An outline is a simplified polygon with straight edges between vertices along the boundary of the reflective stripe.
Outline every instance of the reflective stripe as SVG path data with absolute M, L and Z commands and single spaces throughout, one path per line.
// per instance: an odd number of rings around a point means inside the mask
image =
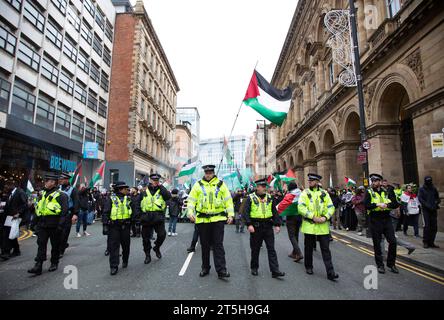
M 192 201 L 196 201 L 196 199 L 192 197 L 188 197 L 187 200 L 190 201 L 191 200 Z
M 234 209 L 233 208 L 229 208 L 225 210 L 228 212 L 234 212 Z
M 327 208 L 335 207 L 334 206 L 334 205 L 328 205 Z
M 226 196 L 228 197 L 224 198 L 224 201 L 226 201 L 230 199 L 232 197 L 230 196 Z

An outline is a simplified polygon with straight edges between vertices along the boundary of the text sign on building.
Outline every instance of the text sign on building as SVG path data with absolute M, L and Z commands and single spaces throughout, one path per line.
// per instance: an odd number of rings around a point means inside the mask
M 432 156 L 433 158 L 438 157 L 444 157 L 444 134 L 442 133 L 433 133 L 435 134 L 431 134 L 431 138 Z
M 77 162 L 62 158 L 61 157 L 56 155 L 52 155 L 50 159 L 50 169 L 67 172 L 73 172 L 76 170 Z
M 98 159 L 98 143 L 94 142 L 85 142 L 83 148 L 83 158 L 88 159 Z

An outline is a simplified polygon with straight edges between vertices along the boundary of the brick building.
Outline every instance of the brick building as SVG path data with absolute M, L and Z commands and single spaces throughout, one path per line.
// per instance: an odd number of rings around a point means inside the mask
M 131 185 L 137 184 L 147 175 L 153 172 L 158 172 L 166 179 L 170 179 L 174 173 L 172 149 L 176 119 L 176 95 L 179 89 L 176 79 L 149 17 L 141 1 L 137 1 L 136 5 L 132 8 L 129 1 L 113 1 L 116 8 L 115 43 L 113 54 L 114 65 L 112 69 L 106 156 L 107 163 L 105 177 L 105 185 L 119 180 L 123 180 Z

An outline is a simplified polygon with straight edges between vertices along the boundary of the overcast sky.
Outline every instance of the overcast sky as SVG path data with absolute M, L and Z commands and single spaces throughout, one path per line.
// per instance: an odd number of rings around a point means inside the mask
M 145 6 L 177 79 L 181 90 L 178 94 L 177 107 L 198 107 L 201 118 L 201 138 L 228 136 L 241 102 L 244 96 L 256 62 L 258 61 L 257 70 L 270 82 L 298 0 L 281 0 L 277 1 L 263 0 L 144 0 Z M 263 119 L 259 114 L 243 106 L 233 133 L 249 135 L 256 129 L 256 119 Z

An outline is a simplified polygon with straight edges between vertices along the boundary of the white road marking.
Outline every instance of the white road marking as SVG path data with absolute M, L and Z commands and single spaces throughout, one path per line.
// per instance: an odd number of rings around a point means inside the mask
M 184 264 L 181 269 L 179 273 L 179 276 L 183 276 L 185 273 L 189 265 L 194 254 L 194 252 L 190 252 L 187 257 L 187 258 L 184 263 Z M 196 245 L 197 247 L 197 242 Z

